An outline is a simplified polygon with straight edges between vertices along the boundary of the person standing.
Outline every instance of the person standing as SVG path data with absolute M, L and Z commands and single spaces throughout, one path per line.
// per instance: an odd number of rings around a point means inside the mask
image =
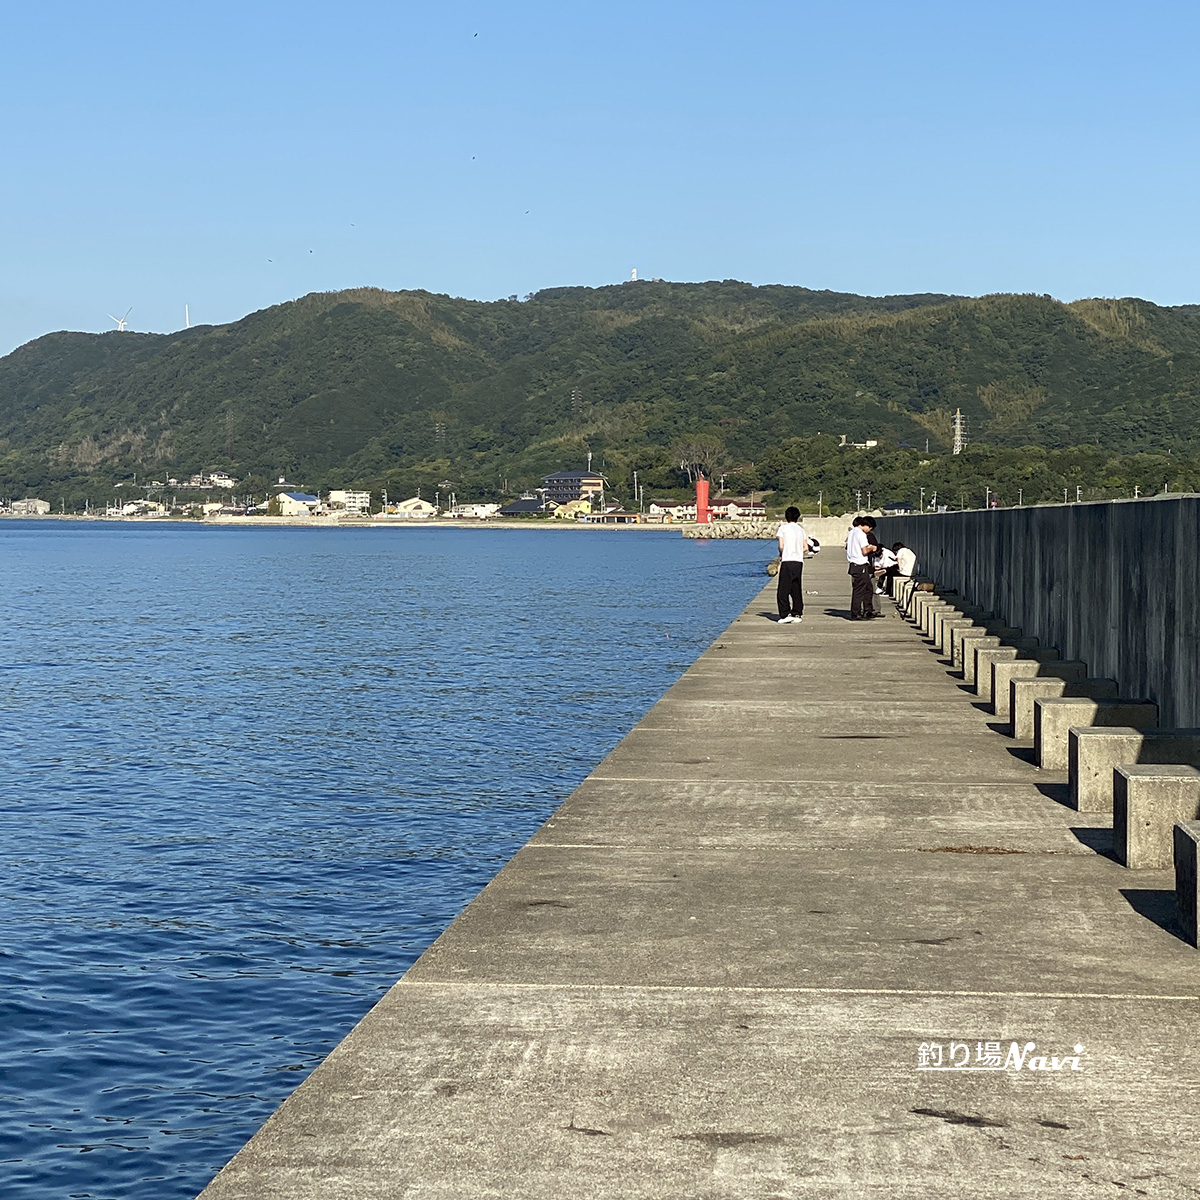
M 852 579 L 851 620 L 866 620 L 874 617 L 874 593 L 872 557 L 876 550 L 871 533 L 876 523 L 872 517 L 857 517 L 846 541 L 847 558 L 849 565 L 848 572 Z
M 804 529 L 799 523 L 800 515 L 799 509 L 793 506 L 786 508 L 784 522 L 779 527 L 777 536 L 780 555 L 780 562 L 777 583 L 777 604 L 780 623 L 798 623 L 802 621 L 804 604 L 802 579 L 804 558 L 810 547 L 810 542 Z

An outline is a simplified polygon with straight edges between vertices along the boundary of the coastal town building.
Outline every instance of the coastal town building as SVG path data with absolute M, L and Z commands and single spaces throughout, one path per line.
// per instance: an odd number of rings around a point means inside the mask
M 493 503 L 483 504 L 465 504 L 457 505 L 445 512 L 443 516 L 450 519 L 469 519 L 486 520 L 496 515 L 499 512 L 501 505 Z
M 15 516 L 35 516 L 48 514 L 51 510 L 51 503 L 35 498 L 28 498 L 20 500 L 13 501 L 10 507 L 11 514 Z
M 648 506 L 648 512 L 652 516 L 673 520 L 694 520 L 696 513 L 695 502 L 689 503 L 673 500 L 660 499 L 651 501 Z
M 575 519 L 592 512 L 592 502 L 587 499 L 575 499 L 560 505 L 554 511 L 553 516 L 557 519 Z
M 543 478 L 541 490 L 546 498 L 560 504 L 579 499 L 590 499 L 603 493 L 605 481 L 603 476 L 589 471 L 560 472 Z
M 414 497 L 388 505 L 387 514 L 409 519 L 427 519 L 437 514 L 437 508 L 431 503 L 418 497 Z
M 764 505 L 747 498 L 731 498 L 727 500 L 720 500 L 710 505 L 710 511 L 714 517 L 719 519 L 740 520 L 766 517 L 766 510 Z
M 319 500 L 317 496 L 299 492 L 282 492 L 276 497 L 279 507 L 280 516 L 308 516 L 314 513 L 319 504 Z
M 371 493 L 366 491 L 356 491 L 335 489 L 328 492 L 327 503 L 329 508 L 334 511 L 341 511 L 361 513 L 366 513 L 370 511 Z
M 555 501 L 536 496 L 526 494 L 517 500 L 510 503 L 501 508 L 497 515 L 502 517 L 523 516 L 531 516 L 554 513 L 559 506 Z

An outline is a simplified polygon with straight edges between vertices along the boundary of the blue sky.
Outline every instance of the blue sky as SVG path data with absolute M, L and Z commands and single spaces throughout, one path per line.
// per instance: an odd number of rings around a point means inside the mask
M 439 3 L 89 3 L 6 4 L 0 19 L 0 180 L 0 353 L 52 329 L 104 330 L 131 305 L 130 328 L 158 332 L 182 327 L 185 302 L 195 323 L 220 323 L 307 292 L 353 286 L 418 287 L 485 300 L 562 284 L 604 285 L 638 273 L 676 280 L 732 278 L 870 293 L 1031 291 L 1059 296 L 1138 295 L 1165 304 L 1200 302 L 1197 4 L 870 0 L 769 2 Z

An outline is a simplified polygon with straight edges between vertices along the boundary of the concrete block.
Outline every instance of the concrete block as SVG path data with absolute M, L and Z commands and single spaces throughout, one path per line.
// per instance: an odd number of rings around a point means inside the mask
M 1113 810 L 1114 786 L 1114 769 L 1125 764 L 1186 764 L 1200 768 L 1200 728 L 1171 729 L 1116 727 L 1080 729 L 1070 732 L 1068 743 L 1068 767 L 1070 774 L 1070 801 L 1077 810 L 1089 812 L 1109 812 Z
M 1173 829 L 1176 822 L 1185 822 L 1200 818 L 1200 770 L 1188 765 L 1138 765 L 1121 765 L 1114 770 L 1113 836 L 1114 851 L 1119 861 L 1131 869 L 1169 869 L 1173 863 Z
M 964 609 L 959 609 L 957 613 L 943 613 L 935 615 L 934 640 L 939 650 L 947 654 L 950 649 L 950 628 L 964 621 L 973 622 L 992 615 L 977 607 L 969 607 Z
M 1022 636 L 1022 630 L 1005 625 L 1003 621 L 994 620 L 976 625 L 972 628 L 952 632 L 952 643 L 950 656 L 955 666 L 961 670 L 965 670 L 967 659 L 967 648 L 971 642 L 980 637 L 993 637 L 997 639 L 996 644 L 1010 643 Z
M 939 606 L 947 603 L 934 593 L 919 592 L 914 595 L 909 616 L 910 620 L 918 627 L 923 627 L 926 609 L 932 606 Z
M 922 632 L 927 638 L 931 635 L 934 613 L 954 607 L 948 601 L 941 599 L 934 602 L 924 605 L 921 614 L 921 626 Z
M 1118 681 L 1101 678 L 1068 679 L 1061 677 L 1040 675 L 1035 677 L 1020 677 L 1011 679 L 1009 708 L 1010 736 L 1017 740 L 1032 741 L 1034 729 L 1034 700 L 1039 697 L 1063 697 L 1114 698 L 1118 696 Z
M 1010 684 L 1013 679 L 1024 677 L 1053 676 L 1065 679 L 1079 679 L 1086 676 L 1087 667 L 1085 663 L 1076 660 L 1066 661 L 1059 660 L 1057 650 L 1042 649 L 1028 652 L 1029 658 L 1022 657 L 1015 660 L 993 663 L 991 691 L 993 712 L 1001 719 L 1007 721 L 1010 717 Z
M 1037 764 L 1044 769 L 1067 770 L 1069 763 L 1069 733 L 1071 729 L 1092 726 L 1128 726 L 1138 729 L 1154 728 L 1158 721 L 1158 706 L 1150 701 L 1121 698 L 1101 699 L 1060 697 L 1036 699 L 1034 703 L 1034 750 Z
M 1200 821 L 1191 820 L 1176 823 L 1173 832 L 1173 844 L 1177 907 L 1186 941 L 1193 946 L 1198 946 L 1198 928 L 1200 921 L 1200 895 L 1198 888 L 1197 860 L 1200 849 Z
M 1003 645 L 993 648 L 977 649 L 975 653 L 975 691 L 985 703 L 990 704 L 993 698 L 993 664 L 997 662 L 1024 660 L 1035 662 L 1057 660 L 1059 652 L 1055 649 L 1038 647 L 1036 639 L 1021 639 L 1017 644 Z M 1033 645 L 1021 644 L 1032 641 Z

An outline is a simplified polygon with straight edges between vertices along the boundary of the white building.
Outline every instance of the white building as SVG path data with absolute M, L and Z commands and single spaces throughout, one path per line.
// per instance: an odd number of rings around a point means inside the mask
M 13 501 L 10 510 L 13 515 L 24 516 L 35 516 L 48 514 L 51 510 L 51 503 L 35 498 L 29 498 L 21 500 Z
M 282 492 L 275 498 L 278 500 L 281 516 L 309 516 L 315 511 L 319 503 L 318 496 L 297 492 Z
M 494 516 L 500 510 L 500 505 L 493 503 L 485 504 L 465 504 L 456 506 L 448 511 L 444 515 L 449 518 L 460 519 L 472 519 L 485 520 Z
M 347 512 L 370 513 L 371 492 L 334 489 L 329 492 L 327 503 L 331 510 L 343 510 Z
M 710 506 L 710 510 L 714 517 L 736 520 L 740 520 L 765 517 L 766 511 L 764 505 L 745 498 L 734 498 L 728 500 L 718 501 Z
M 694 520 L 696 515 L 696 507 L 694 502 L 689 503 L 671 500 L 652 500 L 648 507 L 649 514 L 653 516 L 669 517 L 674 520 Z

